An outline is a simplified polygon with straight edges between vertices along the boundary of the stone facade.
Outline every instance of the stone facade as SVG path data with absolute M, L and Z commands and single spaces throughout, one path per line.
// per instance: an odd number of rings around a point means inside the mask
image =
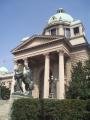
M 83 62 L 84 61 L 89 58 L 89 45 L 85 37 L 85 36 L 82 23 L 78 20 L 75 20 L 63 10 L 59 10 L 57 14 L 50 18 L 48 23 L 43 32 L 41 35 L 36 35 L 29 38 L 21 42 L 21 44 L 16 47 L 16 48 L 12 50 L 12 54 L 14 55 L 15 66 L 18 66 L 19 63 L 21 63 L 28 66 L 32 71 L 32 77 L 34 84 L 34 88 L 32 92 L 33 97 L 36 98 L 51 98 L 64 99 L 65 97 L 65 89 L 67 86 L 71 78 L 71 74 L 72 64 L 74 65 L 76 62 L 81 61 Z M 14 80 L 13 78 L 13 82 L 14 84 Z M 60 16 L 60 20 L 59 18 Z

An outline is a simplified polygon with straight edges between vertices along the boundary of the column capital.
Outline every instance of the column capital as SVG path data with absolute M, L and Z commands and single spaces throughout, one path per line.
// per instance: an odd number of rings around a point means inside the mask
M 22 59 L 24 60 L 22 61 L 27 61 L 28 59 L 28 57 L 26 57 Z
M 27 68 L 28 66 L 28 58 L 26 57 L 27 58 L 23 58 L 24 64 Z
M 17 60 L 14 60 L 13 62 L 14 66 L 14 70 L 17 69 L 18 64 Z
M 13 60 L 13 63 L 16 64 L 17 62 L 17 60 Z
M 46 56 L 49 56 L 49 52 L 45 53 L 42 55 Z
M 62 49 L 58 49 L 57 52 L 60 53 L 64 53 L 63 47 Z

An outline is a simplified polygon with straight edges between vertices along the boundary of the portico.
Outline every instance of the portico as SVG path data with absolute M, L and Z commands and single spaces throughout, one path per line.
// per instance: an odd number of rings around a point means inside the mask
M 63 44 L 62 44 L 58 46 L 57 45 L 52 49 L 46 46 L 42 48 L 46 49 L 47 48 L 48 50 L 42 52 L 42 49 L 38 53 L 37 55 L 33 54 L 33 56 L 30 56 L 29 53 L 27 58 L 27 53 L 26 55 L 22 49 L 22 56 L 23 56 L 21 60 L 21 54 L 18 54 L 15 58 L 16 63 L 18 64 L 20 62 L 25 65 L 29 67 L 32 71 L 32 76 L 34 83 L 35 87 L 34 85 L 33 96 L 37 98 L 39 97 L 44 98 L 49 98 L 50 96 L 50 78 L 52 75 L 55 81 L 56 78 L 56 88 L 53 89 L 55 89 L 54 98 L 60 99 L 64 99 L 65 97 L 65 75 L 64 73 L 65 69 L 64 71 L 65 66 L 64 66 L 67 60 L 65 59 L 69 58 L 69 52 L 67 48 L 66 50 Z M 43 77 L 43 81 L 40 77 L 42 76 L 40 76 L 42 71 L 43 71 Z M 40 83 L 40 82 L 42 82 L 42 88 Z M 37 50 L 39 51 L 39 49 Z M 60 40 L 59 41 L 60 43 Z M 40 93 L 41 92 L 43 93 Z M 43 95 L 40 95 L 41 94 Z

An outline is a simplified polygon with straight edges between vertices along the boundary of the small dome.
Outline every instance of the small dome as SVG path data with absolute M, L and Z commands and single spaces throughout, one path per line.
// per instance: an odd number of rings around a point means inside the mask
M 50 24 L 62 21 L 65 22 L 73 22 L 74 19 L 70 16 L 72 15 L 67 14 L 61 7 L 60 9 L 58 9 L 56 14 L 50 17 L 49 22 L 48 20 L 48 24 Z
M 0 75 L 7 74 L 9 72 L 7 68 L 5 67 L 0 67 Z

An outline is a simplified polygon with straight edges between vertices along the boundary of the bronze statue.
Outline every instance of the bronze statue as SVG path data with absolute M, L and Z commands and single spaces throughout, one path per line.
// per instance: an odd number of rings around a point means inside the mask
M 32 75 L 30 70 L 29 67 L 26 66 L 20 63 L 17 65 L 17 69 L 15 69 L 15 73 L 14 77 L 16 81 L 15 88 L 14 86 L 14 91 L 17 92 L 17 91 L 21 93 L 25 92 L 23 91 L 22 82 L 25 84 L 25 89 L 28 94 L 31 95 L 31 94 L 33 87 Z
M 50 79 L 49 84 L 50 86 L 49 90 L 49 94 L 50 96 L 48 97 L 53 98 L 55 97 L 56 85 L 56 81 L 57 83 L 56 79 L 53 78 L 53 76 L 50 76 Z

